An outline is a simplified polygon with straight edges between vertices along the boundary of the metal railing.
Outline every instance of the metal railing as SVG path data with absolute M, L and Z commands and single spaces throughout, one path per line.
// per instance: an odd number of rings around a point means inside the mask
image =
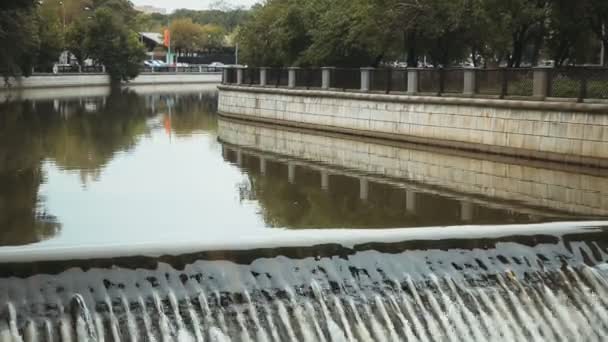
M 288 84 L 288 69 L 284 68 L 270 68 L 268 69 L 267 70 L 267 85 L 278 87 L 283 86 L 287 86 Z
M 504 68 L 502 69 L 484 69 L 476 70 L 476 93 L 483 95 L 496 95 L 502 98 L 509 96 L 533 96 L 534 92 L 533 86 L 534 82 L 533 68 L 508 69 Z
M 255 68 L 249 68 L 244 70 L 243 75 L 242 83 L 248 85 L 259 85 L 260 83 L 260 74 L 259 69 Z
M 207 65 L 191 65 L 187 66 L 157 66 L 153 67 L 149 66 L 142 66 L 140 69 L 141 72 L 156 73 L 199 73 L 222 72 L 223 68 L 215 67 L 211 67 Z M 55 65 L 54 67 L 46 69 L 33 69 L 34 73 L 41 74 L 67 74 L 90 73 L 105 73 L 105 68 L 101 65 L 89 66 L 67 65 Z
M 221 72 L 224 68 L 212 67 L 205 65 L 190 65 L 188 66 L 141 66 L 141 72 L 158 73 L 199 73 L 206 72 L 204 73 L 215 72 Z
M 321 69 L 315 68 L 304 68 L 296 70 L 296 77 L 295 86 L 299 88 L 314 89 L 321 88 L 322 84 L 322 73 Z
M 504 68 L 486 69 L 464 68 L 427 69 L 413 68 L 404 69 L 394 68 L 277 68 L 231 68 L 224 70 L 224 84 L 260 85 L 272 87 L 290 87 L 312 89 L 371 92 L 391 94 L 406 93 L 410 95 L 463 96 L 543 100 L 547 98 L 568 98 L 580 101 L 589 100 L 608 100 L 608 68 L 592 67 L 573 67 L 569 68 Z M 264 75 L 265 83 L 261 84 L 261 75 Z
M 360 69 L 348 68 L 337 68 L 331 70 L 331 77 L 330 88 L 346 90 L 356 90 L 360 89 L 361 85 L 361 76 Z
M 608 79 L 608 69 L 602 68 L 565 68 L 561 69 L 553 69 L 549 72 L 548 83 L 548 96 L 559 98 L 576 98 L 580 100 L 587 98 L 602 99 L 608 99 L 608 82 L 605 81 Z

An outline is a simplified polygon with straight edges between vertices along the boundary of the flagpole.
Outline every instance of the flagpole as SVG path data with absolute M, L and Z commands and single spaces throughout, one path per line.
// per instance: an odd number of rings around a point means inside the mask
M 168 65 L 171 65 L 171 42 L 170 23 L 168 19 L 167 26 L 166 33 L 165 33 L 167 37 L 166 38 L 168 42 L 167 45 L 168 49 L 167 54 L 166 61 Z

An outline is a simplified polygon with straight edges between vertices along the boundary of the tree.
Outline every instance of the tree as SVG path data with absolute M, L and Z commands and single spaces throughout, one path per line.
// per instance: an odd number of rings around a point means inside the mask
M 225 39 L 226 35 L 226 32 L 224 28 L 218 25 L 212 24 L 208 24 L 201 27 L 202 31 L 203 42 L 202 46 L 201 46 L 203 50 L 210 50 L 217 49 L 221 48 L 224 44 Z
M 183 19 L 178 19 L 172 22 L 170 26 L 171 38 L 171 48 L 179 53 L 188 53 L 202 50 L 205 38 L 202 25 L 193 23 L 192 19 L 185 18 Z
M 309 18 L 308 25 L 312 31 L 310 47 L 306 48 L 304 55 L 304 61 L 310 64 L 319 65 L 323 64 L 341 66 L 355 66 L 366 65 L 377 66 L 382 60 L 391 55 L 390 51 L 399 39 L 400 29 L 396 26 L 397 18 L 397 13 L 394 9 L 394 2 L 390 0 L 342 0 L 334 2 L 324 2 L 316 7 L 306 9 Z M 320 12 L 319 23 L 313 20 Z
M 4 48 L 0 50 L 0 72 L 7 82 L 9 77 L 21 75 L 28 76 L 31 72 L 35 62 L 39 44 L 39 34 L 35 10 L 35 2 L 32 0 L 10 0 L 4 1 L 0 4 L 0 41 L 2 41 Z
M 91 39 L 87 39 L 87 50 L 92 58 L 105 65 L 107 71 L 113 81 L 126 81 L 137 76 L 139 72 L 139 68 L 145 57 L 145 51 L 141 42 L 139 41 L 137 33 L 124 24 L 123 19 L 108 8 L 103 7 L 96 10 L 89 25 L 88 34 Z
M 64 47 L 64 39 L 62 23 L 59 18 L 50 8 L 41 6 L 37 10 L 39 44 L 36 65 L 44 70 L 50 70 L 55 62 L 56 63 Z
M 592 31 L 593 31 L 604 47 L 604 54 L 608 48 L 608 1 L 602 0 L 582 0 L 585 7 L 585 15 Z M 608 66 L 608 58 L 603 57 L 604 66 Z
M 89 57 L 89 53 L 87 49 L 88 40 L 89 34 L 88 19 L 82 18 L 78 18 L 71 23 L 67 29 L 65 36 L 65 43 L 66 49 L 70 51 L 78 61 L 79 65 L 84 65 L 84 61 Z

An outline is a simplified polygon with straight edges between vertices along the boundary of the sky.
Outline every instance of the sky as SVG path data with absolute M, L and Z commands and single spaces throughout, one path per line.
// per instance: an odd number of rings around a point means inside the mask
M 130 0 L 136 5 L 149 5 L 153 6 L 167 9 L 169 11 L 174 11 L 172 10 L 183 8 L 199 10 L 202 9 L 208 9 L 210 5 L 219 2 L 216 0 Z M 248 7 L 260 1 L 258 0 L 223 0 L 223 2 L 229 5 L 234 6 L 243 6 Z

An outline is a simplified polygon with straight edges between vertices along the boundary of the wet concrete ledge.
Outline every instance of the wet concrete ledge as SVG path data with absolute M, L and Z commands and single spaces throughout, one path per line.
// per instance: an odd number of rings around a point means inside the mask
M 219 110 L 225 116 L 274 124 L 407 142 L 565 163 L 608 168 L 608 104 L 602 104 L 444 97 L 395 95 L 296 89 L 284 89 L 220 85 Z

